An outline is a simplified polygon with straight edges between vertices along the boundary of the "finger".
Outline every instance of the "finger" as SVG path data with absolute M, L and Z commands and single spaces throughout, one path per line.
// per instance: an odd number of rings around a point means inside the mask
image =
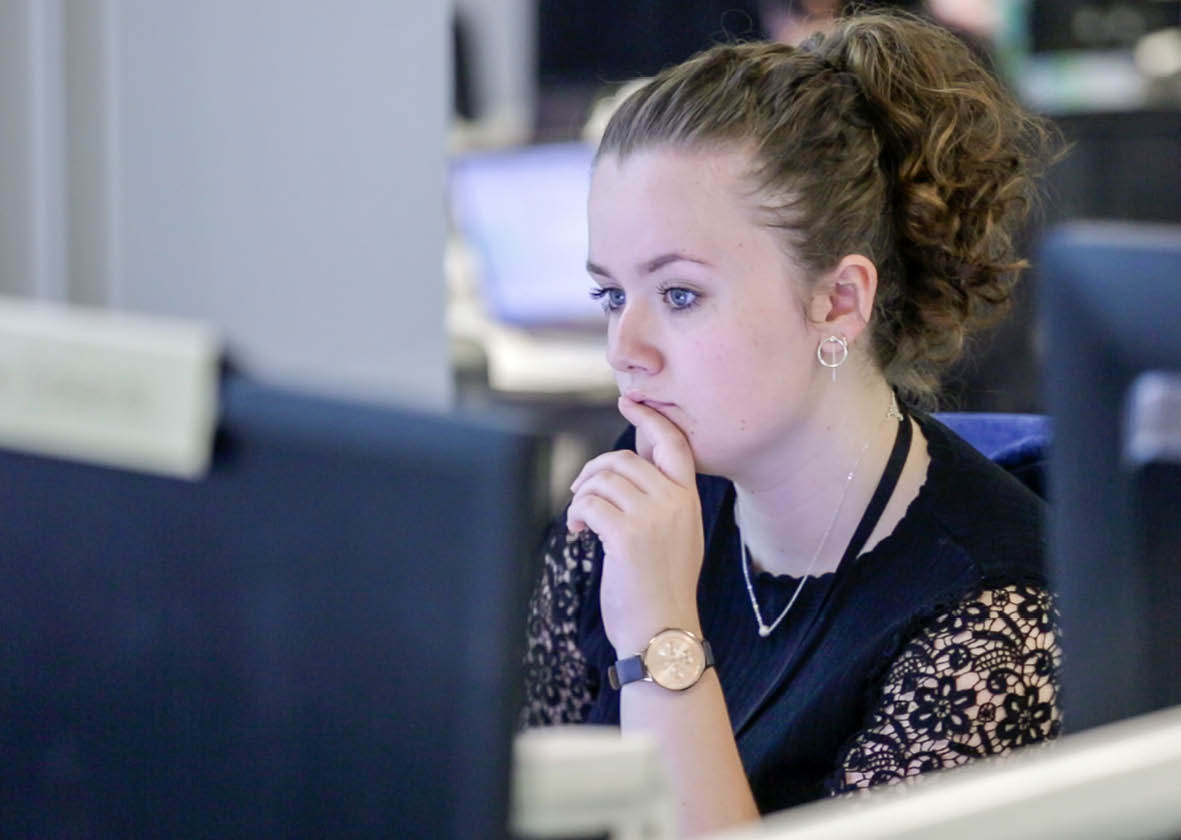
M 626 515 L 607 500 L 597 495 L 582 495 L 573 500 L 567 510 L 567 526 L 569 532 L 575 533 L 589 528 L 597 534 L 605 533 Z
M 588 477 L 582 484 L 576 493 L 576 497 L 587 495 L 596 495 L 608 501 L 624 513 L 633 514 L 649 496 L 627 477 L 611 470 L 602 470 Z
M 571 485 L 571 492 L 577 492 L 584 482 L 593 475 L 604 470 L 610 470 L 626 477 L 644 492 L 651 493 L 660 490 L 660 482 L 668 480 L 650 461 L 641 458 L 637 453 L 627 450 L 617 450 L 599 455 L 587 462 L 580 471 Z
M 637 427 L 637 442 L 641 433 L 652 442 L 652 462 L 667 476 L 682 486 L 689 486 L 694 480 L 696 471 L 692 451 L 684 434 L 676 425 L 654 409 L 621 396 L 618 402 L 620 413 Z

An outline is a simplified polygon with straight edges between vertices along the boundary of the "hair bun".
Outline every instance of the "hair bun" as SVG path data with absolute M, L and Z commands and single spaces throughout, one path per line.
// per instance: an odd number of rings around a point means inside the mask
M 933 392 L 941 371 L 959 356 L 968 332 L 995 322 L 1007 309 L 1014 283 L 1027 263 L 1016 255 L 1014 239 L 1037 198 L 1036 179 L 1048 158 L 1052 135 L 1044 121 L 1026 112 L 964 43 L 945 30 L 906 15 L 879 14 L 843 19 L 813 47 L 833 64 L 846 67 L 858 77 L 883 135 L 885 165 L 890 168 L 900 294 L 885 294 L 879 304 L 897 309 L 883 321 L 890 333 L 879 337 L 887 377 L 904 390 L 921 396 Z

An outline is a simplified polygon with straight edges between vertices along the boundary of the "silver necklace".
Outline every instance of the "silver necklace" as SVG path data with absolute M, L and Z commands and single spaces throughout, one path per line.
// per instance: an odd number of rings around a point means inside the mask
M 870 440 L 867 438 L 853 467 L 848 474 L 838 502 L 808 566 L 788 603 L 773 622 L 769 625 L 765 623 L 754 591 L 750 574 L 750 561 L 749 550 L 741 537 L 741 530 L 736 499 L 735 506 L 735 515 L 736 527 L 739 533 L 740 550 L 740 563 L 742 567 L 745 583 L 756 620 L 760 637 L 766 638 L 779 626 L 796 602 L 823 549 L 839 515 L 852 482 L 869 446 Z M 887 419 L 895 419 L 901 422 L 903 418 L 897 403 L 896 397 L 892 392 L 891 403 L 886 414 Z

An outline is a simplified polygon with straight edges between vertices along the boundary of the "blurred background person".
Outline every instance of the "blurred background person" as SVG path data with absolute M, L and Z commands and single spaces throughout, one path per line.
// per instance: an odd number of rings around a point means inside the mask
M 759 6 L 762 28 L 768 37 L 774 40 L 793 45 L 799 44 L 809 36 L 828 27 L 844 5 L 840 0 L 765 0 Z

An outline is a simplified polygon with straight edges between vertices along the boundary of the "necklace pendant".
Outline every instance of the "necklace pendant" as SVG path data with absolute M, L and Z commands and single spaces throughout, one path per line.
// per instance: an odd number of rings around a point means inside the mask
M 807 568 L 801 577 L 795 590 L 787 604 L 770 626 L 764 623 L 751 579 L 751 560 L 749 550 L 742 538 L 737 498 L 734 504 L 734 522 L 739 544 L 740 564 L 745 584 L 757 624 L 759 637 L 766 638 L 778 627 L 796 602 L 816 563 L 831 533 L 845 500 L 856 473 L 870 445 L 870 439 L 867 438 L 853 467 L 848 473 L 839 499 L 826 528 Z M 887 417 L 902 422 L 905 418 L 900 409 L 895 392 L 891 391 L 891 401 L 887 411 Z M 834 365 L 832 372 L 835 381 L 836 370 Z

